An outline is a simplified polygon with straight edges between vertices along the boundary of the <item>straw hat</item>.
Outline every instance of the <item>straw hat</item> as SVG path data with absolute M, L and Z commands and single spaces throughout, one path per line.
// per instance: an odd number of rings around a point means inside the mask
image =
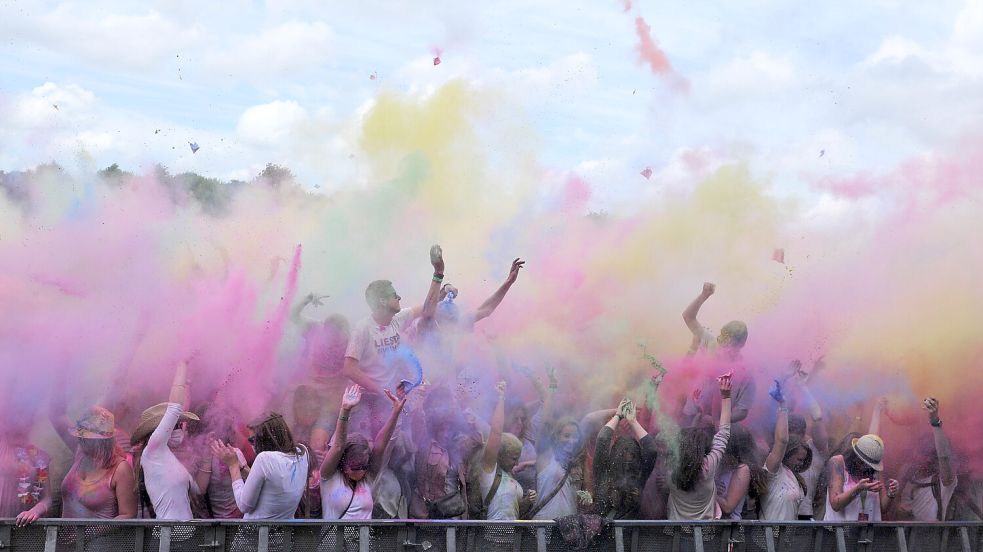
M 76 427 L 70 432 L 77 437 L 87 439 L 110 439 L 116 434 L 114 415 L 108 410 L 99 406 L 94 406 L 86 411 L 81 418 L 77 420 Z
M 169 403 L 160 403 L 142 411 L 140 423 L 132 433 L 130 441 L 134 444 L 144 442 L 149 436 L 159 425 L 165 413 Z M 178 421 L 200 421 L 199 417 L 191 412 L 183 411 Z
M 884 445 L 883 441 L 879 436 L 872 434 L 868 434 L 858 438 L 852 439 L 851 443 L 853 450 L 861 460 L 877 471 L 883 471 L 883 465 L 882 461 L 884 453 Z

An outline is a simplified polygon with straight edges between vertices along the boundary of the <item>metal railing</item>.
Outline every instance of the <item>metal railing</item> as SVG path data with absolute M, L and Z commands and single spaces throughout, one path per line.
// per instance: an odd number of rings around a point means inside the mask
M 378 520 L 359 522 L 333 522 L 313 520 L 262 522 L 200 520 L 184 522 L 167 522 L 152 520 L 91 520 L 45 519 L 27 527 L 15 527 L 12 519 L 0 519 L 0 552 L 410 552 L 422 551 L 443 552 L 559 552 L 574 549 L 563 538 L 554 522 L 536 522 Z M 601 531 L 586 549 L 597 552 L 804 552 L 983 552 L 983 522 L 915 523 L 856 523 L 728 521 L 682 523 L 663 521 L 615 521 Z

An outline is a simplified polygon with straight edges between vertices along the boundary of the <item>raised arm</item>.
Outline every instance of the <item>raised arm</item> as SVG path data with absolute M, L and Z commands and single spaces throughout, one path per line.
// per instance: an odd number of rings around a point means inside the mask
M 698 341 L 702 336 L 704 330 L 697 318 L 699 311 L 703 305 L 715 291 L 715 284 L 707 282 L 703 284 L 702 292 L 686 307 L 682 314 L 684 321 L 694 336 L 694 343 L 698 345 Z
M 932 428 L 937 457 L 939 462 L 939 475 L 941 484 L 945 486 L 950 486 L 954 484 L 955 480 L 955 474 L 952 466 L 950 442 L 942 429 L 942 422 L 939 416 L 939 401 L 934 398 L 927 398 L 924 402 L 925 407 L 928 412 L 929 422 Z
M 880 435 L 880 429 L 882 414 L 887 408 L 887 399 L 884 397 L 880 397 L 877 401 L 874 408 L 867 433 L 869 434 Z
M 323 299 L 330 297 L 326 295 L 320 296 L 313 293 L 309 293 L 292 309 L 290 315 L 291 321 L 299 326 L 306 327 L 315 322 L 314 321 L 304 316 L 303 313 L 304 309 L 309 305 L 321 306 Z
M 856 486 L 852 487 L 849 491 L 844 491 L 844 484 L 846 477 L 846 473 L 844 461 L 842 456 L 838 455 L 831 458 L 828 464 L 829 475 L 828 480 L 829 481 L 827 491 L 830 505 L 834 511 L 840 512 L 855 498 L 862 492 L 879 489 L 881 485 L 878 481 L 871 479 L 865 478 L 858 481 Z
M 378 474 L 383 468 L 383 461 L 399 417 L 406 403 L 406 398 L 405 394 L 400 398 L 394 395 L 389 390 L 385 390 L 385 394 L 392 404 L 392 411 L 390 417 L 377 435 L 374 442 L 369 467 L 369 472 L 373 474 Z
M 788 425 L 788 411 L 783 402 L 778 402 L 778 413 L 774 435 L 774 443 L 765 462 L 765 468 L 771 474 L 777 474 L 780 467 L 785 456 L 789 440 Z
M 188 380 L 188 366 L 186 361 L 180 361 L 175 370 L 175 374 L 172 384 L 165 413 L 158 425 L 151 434 L 144 449 L 144 454 L 151 453 L 160 448 L 166 447 L 171 435 L 180 419 L 181 414 L 189 405 Z
M 69 449 L 74 452 L 78 445 L 79 441 L 77 437 L 73 435 L 71 429 L 73 425 L 69 419 L 66 412 L 66 407 L 67 401 L 65 395 L 66 380 L 60 379 L 55 382 L 53 386 L 53 392 L 49 400 L 48 411 L 49 420 L 58 435 Z
M 320 469 L 320 475 L 323 480 L 330 479 L 336 472 L 347 441 L 348 424 L 351 412 L 360 402 L 363 390 L 356 384 L 347 388 L 344 393 L 340 412 L 331 445 L 324 457 Z
M 482 455 L 482 468 L 485 473 L 493 472 L 496 468 L 503 433 L 505 416 L 505 397 L 506 383 L 501 380 L 496 386 L 497 395 L 498 395 L 496 406 L 491 419 L 490 430 Z
M 829 441 L 825 423 L 823 419 L 823 412 L 820 404 L 811 391 L 807 383 L 809 374 L 795 378 L 805 399 L 810 416 L 807 422 L 807 429 L 814 447 L 825 457 L 829 454 Z M 815 374 L 819 369 L 821 359 L 813 367 L 812 374 Z
M 442 249 L 438 244 L 431 247 L 430 256 L 431 264 L 434 270 L 430 286 L 424 302 L 421 306 L 413 307 L 412 313 L 413 318 L 420 317 L 426 320 L 433 319 L 440 296 L 440 289 L 444 276 L 445 264 L 442 255 Z
M 524 262 L 519 257 L 513 260 L 508 276 L 504 283 L 487 299 L 478 308 L 475 314 L 475 322 L 484 319 L 491 315 L 500 304 L 510 289 L 512 285 L 516 282 L 519 271 L 524 266 Z

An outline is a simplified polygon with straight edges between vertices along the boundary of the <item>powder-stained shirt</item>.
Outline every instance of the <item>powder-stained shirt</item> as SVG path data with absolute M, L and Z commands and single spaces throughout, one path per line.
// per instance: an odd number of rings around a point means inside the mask
M 176 403 L 168 403 L 166 411 L 158 425 L 149 438 L 141 457 L 141 461 L 146 489 L 154 508 L 157 519 L 168 520 L 193 520 L 189 492 L 200 494 L 195 480 L 169 447 L 168 442 L 183 411 L 182 406 Z
M 399 347 L 405 333 L 409 328 L 414 318 L 412 309 L 406 308 L 396 314 L 388 325 L 381 326 L 371 317 L 362 320 L 353 329 L 345 356 L 358 361 L 360 370 L 380 387 L 393 387 L 401 375 L 396 373 L 396 363 L 387 362 L 387 356 L 396 352 Z
M 232 485 L 237 506 L 244 514 L 243 519 L 292 519 L 308 484 L 308 454 L 306 448 L 299 446 L 295 455 L 276 451 L 265 451 L 258 454 L 245 482 L 240 479 L 234 480 Z
M 783 464 L 779 464 L 777 470 L 773 473 L 765 466 L 767 485 L 767 493 L 762 498 L 761 519 L 775 521 L 793 521 L 798 519 L 798 507 L 805 496 L 793 472 Z
M 806 494 L 799 507 L 798 514 L 806 516 L 813 516 L 814 512 L 814 500 L 816 491 L 820 477 L 826 465 L 826 459 L 815 445 L 812 439 L 808 439 L 808 444 L 812 452 L 812 462 L 809 468 L 804 471 L 800 474 L 806 486 Z
M 939 495 L 942 505 L 942 518 L 944 516 L 955 490 L 958 479 L 954 477 L 952 484 L 947 486 L 942 484 L 938 478 L 929 477 L 925 478 L 914 478 L 905 485 L 900 494 L 901 506 L 903 510 L 911 512 L 914 520 L 927 522 L 944 521 L 939 515 L 939 505 L 932 487 L 938 484 Z
M 731 380 L 732 413 L 739 410 L 751 411 L 756 391 L 755 382 L 746 364 L 741 360 L 727 362 L 724 371 L 732 370 L 733 374 Z M 698 399 L 691 395 L 687 397 L 683 412 L 685 416 L 692 417 L 699 413 L 710 415 L 713 420 L 719 420 L 721 400 L 719 392 L 719 382 L 714 376 L 705 380 L 699 388 Z M 711 353 L 715 351 L 717 346 L 716 338 L 712 332 L 703 329 L 698 350 Z
M 323 519 L 330 520 L 348 519 L 353 520 L 368 520 L 372 518 L 374 504 L 373 493 L 374 478 L 367 474 L 363 479 L 357 482 L 354 489 L 346 483 L 346 477 L 340 468 L 328 479 L 321 479 L 321 495 Z

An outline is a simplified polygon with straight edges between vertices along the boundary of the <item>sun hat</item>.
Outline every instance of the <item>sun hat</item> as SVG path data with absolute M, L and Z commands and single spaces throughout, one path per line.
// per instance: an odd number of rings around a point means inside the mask
M 99 406 L 94 406 L 86 411 L 76 422 L 76 427 L 70 432 L 77 437 L 87 439 L 108 439 L 114 437 L 116 432 L 114 415 L 108 410 Z
M 149 436 L 159 425 L 167 409 L 168 403 L 161 403 L 144 410 L 141 414 L 141 420 L 136 429 L 132 432 L 130 441 L 134 444 L 144 442 Z M 190 421 L 200 421 L 200 419 L 195 413 L 185 411 L 181 413 L 179 420 Z
M 884 445 L 883 441 L 879 436 L 872 434 L 868 434 L 859 438 L 855 438 L 851 440 L 852 449 L 860 459 L 876 471 L 883 471 L 883 465 L 882 461 L 884 453 Z

